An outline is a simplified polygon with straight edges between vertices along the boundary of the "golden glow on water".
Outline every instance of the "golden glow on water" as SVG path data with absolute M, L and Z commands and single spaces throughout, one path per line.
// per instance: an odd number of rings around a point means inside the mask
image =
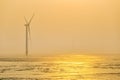
M 38 59 L 34 58 L 38 61 L 32 61 L 35 60 L 31 58 L 27 58 L 32 60 L 31 61 L 27 60 L 29 61 L 23 59 L 24 61 L 21 60 L 20 62 L 18 61 L 9 61 L 5 62 L 0 61 L 0 79 L 3 78 L 9 79 L 10 77 L 14 80 L 21 79 L 36 80 L 34 79 L 41 80 L 119 80 L 120 78 L 119 79 L 120 68 L 119 70 L 120 65 L 119 64 L 120 60 L 118 56 L 116 57 L 108 57 L 100 56 L 82 55 L 64 55 L 60 56 L 46 57 L 41 57 Z
M 67 62 L 65 61 L 70 62 L 80 62 L 78 63 L 83 62 L 81 63 L 86 62 L 91 62 L 91 61 L 95 62 L 100 61 L 104 59 L 102 56 L 90 55 L 75 55 L 71 54 L 73 55 L 62 55 L 51 57 L 45 58 L 48 59 L 52 59 L 52 61 L 58 61 Z

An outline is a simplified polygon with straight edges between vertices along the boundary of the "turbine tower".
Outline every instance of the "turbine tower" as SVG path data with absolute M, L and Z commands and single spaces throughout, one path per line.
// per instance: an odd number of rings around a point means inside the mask
M 26 37 L 25 41 L 26 43 L 25 44 L 25 49 L 26 47 L 25 52 L 27 57 L 28 56 L 29 50 L 28 51 L 29 47 L 29 39 L 31 39 L 31 34 L 30 30 L 31 32 L 30 25 L 32 20 L 34 16 L 34 13 L 33 16 L 29 19 L 31 20 L 27 21 L 26 17 L 24 17 L 25 21 L 26 22 L 24 26 L 25 26 L 26 30 L 26 32 L 25 39 Z

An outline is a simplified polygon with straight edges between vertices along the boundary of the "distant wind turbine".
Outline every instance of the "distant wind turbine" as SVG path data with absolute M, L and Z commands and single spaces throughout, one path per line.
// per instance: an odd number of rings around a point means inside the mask
M 26 22 L 24 26 L 26 27 L 26 36 L 25 34 L 26 40 L 26 45 L 25 43 L 26 49 L 25 48 L 26 52 L 25 50 L 26 56 L 28 56 L 28 53 L 29 49 L 28 51 L 29 45 L 29 41 L 27 40 L 31 39 L 31 32 L 30 25 L 32 20 L 34 16 L 34 13 L 33 16 L 29 19 L 31 20 L 27 21 L 26 17 L 24 17 L 25 21 Z

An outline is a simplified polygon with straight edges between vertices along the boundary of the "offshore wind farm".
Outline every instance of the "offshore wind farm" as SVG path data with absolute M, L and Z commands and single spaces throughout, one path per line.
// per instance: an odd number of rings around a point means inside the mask
M 0 80 L 120 80 L 120 22 L 120 11 L 119 7 L 120 1 L 116 0 L 33 0 L 0 0 L 0 58 Z M 33 11 L 35 14 L 32 15 Z

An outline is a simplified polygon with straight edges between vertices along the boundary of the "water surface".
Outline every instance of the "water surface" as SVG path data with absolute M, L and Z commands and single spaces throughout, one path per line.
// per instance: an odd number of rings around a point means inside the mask
M 0 58 L 0 80 L 120 80 L 120 57 L 118 56 L 100 56 L 78 55 L 73 55 L 75 56 L 70 56 L 52 57 L 48 57 L 30 58 Z

